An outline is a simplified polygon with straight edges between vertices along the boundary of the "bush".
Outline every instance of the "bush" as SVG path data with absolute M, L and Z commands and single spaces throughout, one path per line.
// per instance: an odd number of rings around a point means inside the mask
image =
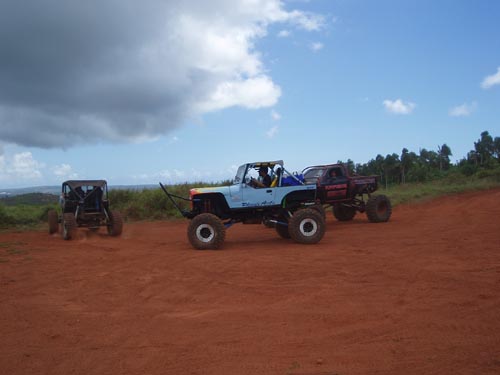
M 477 178 L 482 179 L 490 179 L 494 181 L 500 182 L 500 167 L 498 167 L 494 169 L 483 169 L 476 173 Z
M 0 204 L 0 227 L 7 227 L 13 224 L 13 218 L 8 214 L 6 209 L 3 204 Z
M 125 220 L 142 220 L 153 219 L 157 220 L 162 219 L 180 218 L 183 217 L 160 187 L 156 189 L 132 190 L 111 190 L 109 193 L 110 204 L 112 208 L 121 212 Z M 170 193 L 180 197 L 188 198 L 190 189 L 196 186 L 204 186 L 203 182 L 196 184 L 189 184 L 171 185 L 166 187 Z M 189 202 L 176 198 L 175 201 L 181 209 L 189 209 Z
M 32 205 L 4 206 L 0 204 L 0 227 L 32 227 L 37 225 L 41 222 L 47 220 L 47 214 L 49 209 L 53 209 L 54 205 L 37 206 Z

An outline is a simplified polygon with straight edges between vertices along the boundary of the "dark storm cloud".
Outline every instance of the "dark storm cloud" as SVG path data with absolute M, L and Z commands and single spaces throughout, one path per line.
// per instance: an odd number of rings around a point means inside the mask
M 319 29 L 321 19 L 298 11 L 286 12 L 280 0 L 213 0 L 209 2 L 202 0 L 2 0 L 0 4 L 0 142 L 49 148 L 99 141 L 135 141 L 157 136 L 183 123 L 187 118 L 236 105 L 251 108 L 274 106 L 280 95 L 280 90 L 266 74 L 258 51 L 254 51 L 255 40 L 264 36 L 268 25 L 274 22 L 289 22 L 304 30 Z
M 192 104 L 205 85 L 212 77 L 204 75 L 193 85 L 192 77 L 196 77 L 196 68 L 191 72 L 184 69 L 174 54 L 176 41 L 160 49 L 162 43 L 168 42 L 169 20 L 173 19 L 172 8 L 168 1 L 77 1 L 65 0 L 7 1 L 0 2 L 0 140 L 28 146 L 57 147 L 98 140 L 125 140 L 158 135 L 175 126 L 189 114 Z

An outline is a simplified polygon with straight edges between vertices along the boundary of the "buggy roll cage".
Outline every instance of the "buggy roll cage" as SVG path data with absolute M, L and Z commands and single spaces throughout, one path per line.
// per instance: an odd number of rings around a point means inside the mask
M 90 197 L 96 193 L 97 189 L 95 188 L 101 188 L 106 198 L 108 194 L 107 182 L 104 180 L 69 180 L 62 183 L 62 194 L 64 195 L 69 194 L 65 187 L 69 187 L 69 192 L 72 192 L 77 197 L 80 202 L 87 200 Z M 77 189 L 85 186 L 92 186 L 93 188 L 91 192 L 87 195 L 82 196 L 81 192 L 83 192 L 83 189 Z

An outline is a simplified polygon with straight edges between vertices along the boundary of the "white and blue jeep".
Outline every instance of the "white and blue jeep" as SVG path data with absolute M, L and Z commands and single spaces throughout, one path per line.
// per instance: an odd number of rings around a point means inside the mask
M 319 242 L 323 237 L 325 230 L 325 215 L 322 206 L 317 201 L 315 184 L 305 184 L 301 176 L 290 173 L 284 168 L 283 161 L 258 162 L 243 164 L 238 169 L 232 185 L 227 186 L 190 189 L 191 211 L 181 211 L 185 217 L 191 219 L 188 229 L 188 238 L 193 247 L 197 249 L 216 249 L 222 247 L 225 237 L 225 229 L 236 223 L 251 224 L 263 224 L 269 227 L 274 227 L 277 233 L 284 238 L 290 238 L 299 243 L 312 244 Z M 271 181 L 269 186 L 261 187 L 263 183 L 258 183 L 258 172 L 260 168 L 267 168 Z M 161 187 L 173 202 L 172 196 L 160 182 Z

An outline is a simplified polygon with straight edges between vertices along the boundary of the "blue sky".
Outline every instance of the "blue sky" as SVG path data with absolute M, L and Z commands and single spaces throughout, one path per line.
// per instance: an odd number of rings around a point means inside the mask
M 0 5 L 0 188 L 57 185 L 67 179 L 107 179 L 110 185 L 214 181 L 232 178 L 238 165 L 251 161 L 283 159 L 288 170 L 299 171 L 307 166 L 350 159 L 363 164 L 379 154 L 400 153 L 403 147 L 416 152 L 421 148 L 435 150 L 445 142 L 451 149 L 453 162 L 464 157 L 484 130 L 500 137 L 500 1 L 423 0 L 407 1 L 314 0 L 308 1 L 249 0 L 243 1 L 214 0 L 209 6 L 202 0 L 172 1 L 87 1 L 84 5 L 60 0 L 42 0 L 21 6 L 7 0 Z

